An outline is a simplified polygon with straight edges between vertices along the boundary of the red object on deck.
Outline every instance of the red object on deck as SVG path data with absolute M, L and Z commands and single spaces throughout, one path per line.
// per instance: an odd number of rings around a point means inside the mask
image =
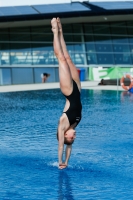
M 80 78 L 80 69 L 77 69 L 79 76 Z

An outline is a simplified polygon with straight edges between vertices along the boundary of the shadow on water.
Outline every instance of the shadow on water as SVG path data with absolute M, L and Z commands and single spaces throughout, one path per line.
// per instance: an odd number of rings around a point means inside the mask
M 62 199 L 70 200 L 74 200 L 73 193 L 73 191 L 70 177 L 69 176 L 67 173 L 68 172 L 63 171 L 59 171 L 58 180 L 58 200 L 64 200 Z

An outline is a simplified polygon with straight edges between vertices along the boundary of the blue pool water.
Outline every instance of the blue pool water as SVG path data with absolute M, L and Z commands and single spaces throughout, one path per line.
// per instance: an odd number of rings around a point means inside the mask
M 68 168 L 64 170 L 58 170 L 57 155 L 57 148 L 56 131 L 59 117 L 61 115 L 65 100 L 59 89 L 55 90 L 36 91 L 24 92 L 2 93 L 0 95 L 0 200 L 89 200 L 133 200 L 133 95 L 127 93 L 114 91 L 104 91 L 82 90 L 83 117 L 81 122 L 77 128 L 77 139 L 73 145 L 73 149 Z

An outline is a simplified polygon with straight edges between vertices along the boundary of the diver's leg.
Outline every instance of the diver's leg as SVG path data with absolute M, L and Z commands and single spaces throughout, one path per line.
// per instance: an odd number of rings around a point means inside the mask
M 63 31 L 60 19 L 58 17 L 57 20 L 59 31 L 59 37 L 60 41 L 64 56 L 69 66 L 73 81 L 74 80 L 75 80 L 79 88 L 80 89 L 81 89 L 81 85 L 78 71 L 76 67 L 72 61 L 68 52 L 67 49 L 63 34 Z
M 59 71 L 60 87 L 62 92 L 66 95 L 70 95 L 72 91 L 73 87 L 72 82 L 72 78 L 70 70 L 65 57 L 63 52 L 59 38 L 58 26 L 56 18 L 53 18 L 51 21 L 52 29 L 54 37 L 53 42 L 54 52 L 58 60 L 59 64 Z

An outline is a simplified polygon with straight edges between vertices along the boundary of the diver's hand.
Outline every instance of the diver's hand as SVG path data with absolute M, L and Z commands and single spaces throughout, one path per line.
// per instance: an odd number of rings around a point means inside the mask
M 65 169 L 67 166 L 67 164 L 65 163 L 60 163 L 59 165 L 59 169 Z

